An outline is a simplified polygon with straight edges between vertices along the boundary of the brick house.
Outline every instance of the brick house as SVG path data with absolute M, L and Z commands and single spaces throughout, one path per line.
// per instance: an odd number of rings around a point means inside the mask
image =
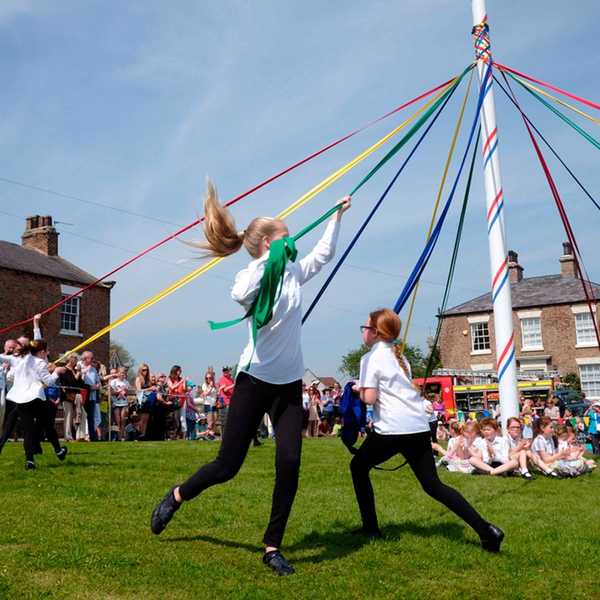
M 519 371 L 558 371 L 561 376 L 571 372 L 580 375 L 583 390 L 588 398 L 600 398 L 600 353 L 594 330 L 594 324 L 585 297 L 581 282 L 576 275 L 575 262 L 570 244 L 565 242 L 560 260 L 560 274 L 525 278 L 516 252 L 509 251 L 509 276 L 513 307 L 513 325 L 515 337 L 517 367 Z M 495 371 L 496 360 L 493 313 L 490 292 L 445 311 L 440 317 L 442 321 L 440 340 L 441 361 L 445 368 L 462 369 L 477 371 Z M 600 298 L 600 285 L 592 284 L 595 300 Z M 597 314 L 597 300 L 593 304 L 593 314 Z
M 58 240 L 59 234 L 54 227 L 51 216 L 27 217 L 21 245 L 6 241 L 0 241 L 0 328 L 28 318 L 97 279 L 59 255 Z M 68 350 L 109 323 L 110 319 L 110 293 L 115 282 L 104 282 L 83 293 L 80 297 L 74 298 L 55 311 L 44 317 L 42 324 L 42 332 L 49 345 L 51 359 Z M 103 364 L 109 364 L 109 336 L 106 335 L 89 346 Z M 0 348 L 6 339 L 25 334 L 31 336 L 33 327 L 29 326 L 0 335 Z

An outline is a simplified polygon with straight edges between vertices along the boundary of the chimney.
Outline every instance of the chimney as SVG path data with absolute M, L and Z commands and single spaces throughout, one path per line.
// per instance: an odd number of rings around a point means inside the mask
M 518 259 L 518 255 L 515 251 L 509 250 L 508 255 L 508 261 L 509 279 L 510 283 L 516 283 L 520 282 L 523 278 L 523 267 L 519 265 Z
M 26 248 L 34 250 L 48 256 L 58 256 L 58 234 L 53 225 L 52 217 L 35 215 L 27 217 L 25 230 L 22 236 L 22 246 Z
M 573 253 L 572 247 L 570 242 L 563 242 L 563 254 L 559 260 L 561 268 L 561 276 L 568 278 L 574 278 L 577 276 L 576 271 L 575 259 Z

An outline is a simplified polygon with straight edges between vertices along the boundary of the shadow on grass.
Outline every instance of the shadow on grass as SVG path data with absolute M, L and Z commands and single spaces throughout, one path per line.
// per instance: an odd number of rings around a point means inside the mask
M 298 541 L 285 547 L 286 554 L 292 555 L 306 551 L 313 551 L 309 556 L 302 556 L 292 560 L 296 563 L 317 563 L 341 559 L 359 550 L 364 546 L 371 543 L 379 545 L 397 540 L 406 534 L 413 535 L 427 539 L 437 537 L 460 542 L 470 546 L 479 547 L 479 542 L 465 538 L 464 532 L 466 525 L 457 523 L 443 521 L 432 524 L 421 524 L 415 521 L 408 521 L 403 523 L 388 525 L 382 528 L 383 539 L 374 541 L 347 528 L 342 524 L 334 524 L 333 529 L 323 532 L 314 531 L 306 535 Z M 165 538 L 160 541 L 167 543 L 187 542 L 200 541 L 227 548 L 241 549 L 253 553 L 262 552 L 263 546 L 230 540 L 203 534 L 192 536 L 183 536 L 175 538 Z

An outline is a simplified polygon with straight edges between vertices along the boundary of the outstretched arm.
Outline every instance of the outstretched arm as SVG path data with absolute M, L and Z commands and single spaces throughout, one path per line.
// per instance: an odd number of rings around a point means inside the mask
M 332 217 L 328 224 L 322 237 L 310 253 L 299 261 L 299 265 L 301 270 L 301 284 L 305 283 L 317 274 L 322 268 L 326 264 L 333 258 L 339 233 L 339 225 L 342 215 L 351 205 L 351 200 L 350 196 L 346 196 L 338 202 L 339 210 Z

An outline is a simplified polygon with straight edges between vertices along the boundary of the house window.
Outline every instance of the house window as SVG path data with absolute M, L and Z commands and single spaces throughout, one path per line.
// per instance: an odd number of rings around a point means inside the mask
M 597 345 L 597 343 L 592 315 L 589 312 L 575 313 L 576 335 L 577 345 L 584 345 L 586 346 Z
M 68 300 L 61 306 L 61 333 L 74 333 L 79 334 L 80 306 L 80 297 L 76 297 Z
M 580 377 L 582 390 L 588 399 L 595 399 L 600 398 L 600 363 L 595 364 L 590 364 L 580 365 Z
M 524 318 L 521 318 L 522 342 L 522 350 L 536 350 L 543 349 L 541 329 L 541 319 L 538 317 L 528 317 Z
M 472 351 L 475 352 L 490 351 L 490 342 L 489 331 L 487 322 L 470 323 L 472 346 Z

